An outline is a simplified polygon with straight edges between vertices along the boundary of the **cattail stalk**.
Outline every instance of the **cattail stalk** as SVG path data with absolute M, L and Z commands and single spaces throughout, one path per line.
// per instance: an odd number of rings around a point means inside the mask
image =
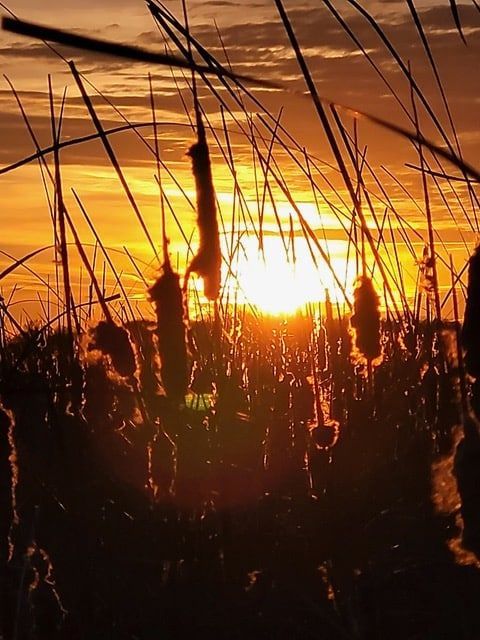
M 186 290 L 190 273 L 195 272 L 204 279 L 204 295 L 210 300 L 216 300 L 220 294 L 221 276 L 221 255 L 215 191 L 213 183 L 209 150 L 198 98 L 195 74 L 193 68 L 193 59 L 187 9 L 185 0 L 182 0 L 189 62 L 192 66 L 192 89 L 197 129 L 197 142 L 191 146 L 187 153 L 192 161 L 192 171 L 194 176 L 197 200 L 197 221 L 200 237 L 198 250 L 188 267 L 185 277 L 184 287 Z

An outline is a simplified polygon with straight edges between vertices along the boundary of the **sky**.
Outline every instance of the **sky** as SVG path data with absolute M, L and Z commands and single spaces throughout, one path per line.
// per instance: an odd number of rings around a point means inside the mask
M 276 216 L 288 234 L 291 217 L 295 237 L 302 235 L 296 215 L 299 210 L 325 246 L 343 255 L 344 268 L 334 267 L 348 274 L 350 288 L 354 277 L 353 253 L 347 261 L 346 229 L 350 229 L 351 207 L 311 100 L 301 94 L 306 88 L 273 0 L 237 3 L 226 0 L 189 0 L 188 7 L 191 32 L 218 59 L 238 72 L 281 83 L 286 90 L 251 89 L 259 104 L 242 95 L 243 110 L 221 91 L 229 109 L 222 114 L 217 98 L 200 82 L 199 93 L 206 115 L 215 182 L 222 218 L 225 251 L 229 251 L 231 223 L 248 238 L 236 258 L 251 297 L 264 295 L 254 286 L 259 279 L 258 243 L 253 242 L 261 209 L 265 233 L 270 235 L 274 253 L 284 252 Z M 181 231 L 195 243 L 194 185 L 186 152 L 196 137 L 191 125 L 192 95 L 182 74 L 104 56 L 59 48 L 115 108 L 88 87 L 105 130 L 129 122 L 148 123 L 151 119 L 148 73 L 152 73 L 162 161 L 162 183 L 167 199 L 167 228 L 172 256 L 183 266 L 188 255 Z M 345 0 L 332 3 L 390 84 L 388 88 L 325 5 L 317 2 L 285 0 L 285 6 L 320 94 L 404 126 L 412 126 L 392 94 L 393 89 L 411 115 L 410 85 L 367 21 Z M 30 156 L 35 148 L 10 85 L 14 87 L 40 146 L 48 146 L 52 139 L 48 87 L 50 74 L 58 117 L 63 91 L 67 92 L 62 124 L 62 140 L 91 134 L 95 130 L 68 67 L 42 43 L 1 32 L 0 41 L 0 113 L 0 168 Z M 125 252 L 125 246 L 148 281 L 154 277 L 158 265 L 99 141 L 69 147 L 61 152 L 63 187 L 68 208 L 86 247 L 94 242 L 71 189 L 79 195 L 105 245 L 115 250 L 115 264 L 127 280 L 133 298 L 143 301 L 145 285 Z M 387 207 L 391 227 L 390 238 L 396 239 L 400 256 L 392 257 L 393 244 L 384 245 L 386 263 L 396 272 L 400 262 L 411 295 L 418 274 L 413 254 L 400 238 L 400 214 L 412 229 L 406 234 L 419 258 L 426 237 L 425 212 L 420 173 L 405 164 L 418 165 L 418 153 L 409 143 L 361 119 L 357 128 L 358 144 L 372 171 L 365 167 L 364 180 L 371 192 L 375 215 L 381 220 Z M 414 2 L 442 79 L 463 157 L 477 167 L 480 147 L 480 74 L 480 11 L 470 2 L 459 6 L 467 46 L 463 44 L 454 25 L 448 0 Z M 8 9 L 23 19 L 163 52 L 167 42 L 143 0 L 50 0 L 40 3 L 29 0 L 9 0 Z M 0 175 L 2 227 L 0 270 L 25 253 L 52 244 L 52 223 L 39 164 L 35 161 Z M 405 0 L 363 3 L 405 61 L 452 141 L 453 134 L 434 79 Z M 445 260 L 451 252 L 459 271 L 477 238 L 470 198 L 462 182 L 455 183 L 456 193 L 443 179 L 440 193 L 431 180 L 430 193 L 438 248 Z M 150 231 L 160 245 L 160 211 L 155 161 L 142 140 L 130 131 L 110 137 L 123 170 Z M 49 279 L 55 271 L 50 250 L 45 250 L 29 262 L 34 274 L 22 267 L 0 282 L 5 298 L 15 290 L 16 309 L 38 296 L 38 275 Z M 272 135 L 262 123 L 272 124 L 278 118 L 290 137 L 272 146 L 273 165 L 293 196 L 296 210 L 272 175 L 265 190 L 259 156 L 266 157 Z M 419 104 L 419 116 L 423 134 L 442 144 L 442 139 Z M 306 243 L 298 237 L 297 262 L 310 260 Z M 305 152 L 319 190 L 314 192 L 305 171 Z M 170 0 L 165 4 L 179 19 L 183 15 L 180 1 Z M 353 135 L 353 121 L 349 114 L 340 114 L 348 134 Z M 258 150 L 246 137 L 250 126 L 256 127 Z M 236 184 L 224 152 L 232 149 Z M 331 274 L 324 271 L 321 287 L 332 287 Z M 309 275 L 301 272 L 296 283 L 316 276 L 310 267 Z M 153 143 L 151 126 L 142 128 L 142 134 Z M 447 273 L 443 270 L 442 288 L 448 290 Z M 74 276 L 77 286 L 82 276 L 78 268 Z M 367 212 L 368 223 L 375 229 L 373 217 Z M 230 135 L 226 141 L 223 118 Z

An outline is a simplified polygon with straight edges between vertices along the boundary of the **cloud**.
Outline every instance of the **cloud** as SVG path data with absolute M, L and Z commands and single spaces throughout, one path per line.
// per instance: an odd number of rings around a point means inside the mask
M 409 123 L 390 92 L 325 6 L 295 3 L 289 14 L 300 44 L 321 94 L 403 124 Z M 460 6 L 461 19 L 469 38 L 469 47 L 464 47 L 455 31 L 449 5 L 425 7 L 420 13 L 443 80 L 466 155 L 476 161 L 479 143 L 474 134 L 478 128 L 478 83 L 473 81 L 479 58 L 479 14 L 472 5 Z M 255 4 L 265 8 L 271 5 L 258 2 L 248 5 L 252 11 L 241 10 L 239 22 L 224 21 L 219 28 L 234 71 L 283 82 L 289 90 L 305 91 L 304 82 L 280 20 L 270 7 L 259 21 L 253 19 Z M 92 132 L 92 126 L 66 67 L 41 43 L 5 42 L 0 50 L 0 62 L 5 64 L 18 87 L 40 137 L 47 143 L 51 138 L 45 75 L 50 72 L 57 78 L 56 95 L 60 94 L 63 84 L 70 85 L 64 133 L 74 137 Z M 130 120 L 149 120 L 150 114 L 147 73 L 151 68 L 146 65 L 134 65 L 95 54 L 64 50 Z M 405 4 L 390 3 L 388 14 L 372 2 L 380 24 L 405 61 L 409 60 L 417 80 L 443 122 L 447 121 L 432 74 Z M 326 153 L 325 141 L 311 102 L 291 93 L 255 91 L 267 108 L 276 113 L 281 103 L 285 106 L 284 122 L 294 138 L 321 157 Z M 182 102 L 168 70 L 155 70 L 156 103 L 162 120 L 180 123 L 169 130 L 167 155 L 175 162 L 183 161 L 182 155 L 191 134 L 180 125 L 187 122 Z M 348 10 L 344 15 L 351 28 L 410 109 L 409 85 L 371 27 L 358 13 Z M 31 143 L 9 93 L 0 92 L 0 133 L 6 141 L 0 149 L 1 163 L 11 162 L 31 152 Z M 369 157 L 374 161 L 398 167 L 411 152 L 410 148 L 368 124 L 360 123 L 361 136 L 369 141 Z M 192 3 L 192 11 L 205 11 L 192 25 L 192 32 L 201 43 L 224 63 L 224 53 L 215 27 L 206 17 L 207 9 L 220 12 L 224 8 L 234 8 L 228 0 L 209 0 Z M 114 38 L 161 50 L 163 43 L 157 30 L 151 28 L 151 18 L 126 37 L 123 31 L 117 36 L 107 7 L 105 14 Z M 114 143 L 125 164 L 142 164 L 151 160 L 134 136 L 119 133 Z M 64 154 L 65 162 L 105 165 L 105 156 L 99 144 L 90 144 Z M 99 97 L 92 99 L 106 128 L 116 126 L 122 121 Z M 218 124 L 218 103 L 200 84 L 203 107 Z M 180 79 L 184 101 L 191 108 L 191 96 Z M 439 139 L 433 128 L 422 118 L 425 133 Z M 260 108 L 247 100 L 247 109 L 255 112 Z M 245 146 L 241 157 L 246 159 L 252 150 Z M 124 29 L 121 12 L 114 20 Z M 125 0 L 119 6 L 125 8 L 132 5 Z M 16 75 L 32 73 L 17 81 Z M 227 99 L 230 109 L 239 107 Z

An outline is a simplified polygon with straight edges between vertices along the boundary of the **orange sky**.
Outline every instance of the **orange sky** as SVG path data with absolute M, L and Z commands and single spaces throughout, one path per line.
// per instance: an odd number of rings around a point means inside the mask
M 215 183 L 226 231 L 225 246 L 229 246 L 232 217 L 244 236 L 242 253 L 260 274 L 254 241 L 265 187 L 258 155 L 267 156 L 271 134 L 260 119 L 265 117 L 270 127 L 283 108 L 281 122 L 295 142 L 282 138 L 291 148 L 298 143 L 294 156 L 301 164 L 300 168 L 277 140 L 273 148 L 274 170 L 294 196 L 298 209 L 325 245 L 341 256 L 347 249 L 345 229 L 350 229 L 350 204 L 333 160 L 311 101 L 292 93 L 304 90 L 304 84 L 273 3 L 267 0 L 243 3 L 240 10 L 229 0 L 189 1 L 191 28 L 196 38 L 224 63 L 225 57 L 215 25 L 221 34 L 233 69 L 283 83 L 290 91 L 253 90 L 262 107 L 242 96 L 244 111 L 221 91 L 232 114 L 225 113 L 239 190 L 236 194 L 231 169 L 222 154 L 227 148 L 218 101 L 203 85 L 199 91 L 207 114 Z M 153 74 L 162 159 L 175 179 L 162 172 L 165 193 L 188 238 L 194 228 L 195 213 L 174 182 L 178 180 L 189 199 L 194 200 L 193 180 L 185 152 L 195 137 L 178 91 L 191 111 L 191 95 L 180 73 L 175 83 L 169 70 L 132 65 L 107 57 L 68 51 L 80 70 L 131 122 L 150 121 L 147 73 Z M 93 241 L 70 190 L 74 187 L 88 211 L 105 245 L 117 251 L 111 256 L 133 296 L 143 301 L 144 286 L 124 251 L 124 247 L 138 259 L 146 279 L 154 278 L 156 263 L 99 141 L 71 147 L 61 153 L 65 200 L 85 244 Z M 410 125 L 392 95 L 326 8 L 310 1 L 299 2 L 284 2 L 320 93 L 406 126 Z M 417 154 L 410 144 L 361 120 L 358 131 L 360 149 L 366 148 L 369 167 L 363 171 L 378 221 L 384 219 L 387 244 L 381 251 L 387 266 L 397 272 L 388 221 L 392 224 L 406 285 L 410 295 L 416 282 L 416 261 L 401 236 L 397 214 L 404 216 L 413 229 L 406 233 L 418 258 L 426 237 L 424 207 L 419 173 L 404 166 L 406 162 L 418 164 Z M 464 46 L 456 32 L 447 0 L 416 4 L 441 74 L 464 157 L 477 166 L 480 148 L 478 63 L 480 50 L 480 14 L 471 3 L 459 9 L 468 44 Z M 95 131 L 68 68 L 42 44 L 1 33 L 0 66 L 16 88 L 41 146 L 47 146 L 51 139 L 47 76 L 51 74 L 58 108 L 64 88 L 68 89 L 61 137 L 66 140 Z M 163 50 L 164 40 L 142 0 L 85 1 L 81 4 L 57 0 L 41 4 L 26 0 L 12 0 L 8 6 L 19 17 L 92 35 Z M 0 250 L 16 257 L 53 242 L 50 215 L 38 164 L 34 162 L 0 176 L 3 220 Z M 428 63 L 404 2 L 368 2 L 368 7 L 405 60 L 410 61 L 415 78 L 453 141 L 453 135 Z M 441 195 L 430 182 L 438 251 L 445 261 L 452 252 L 458 270 L 476 241 L 472 208 L 464 186 L 455 182 L 458 198 L 443 180 Z M 111 139 L 131 188 L 152 235 L 160 242 L 160 220 L 154 160 L 134 133 L 118 133 Z M 0 166 L 6 166 L 33 153 L 34 147 L 7 82 L 2 80 L 0 91 Z M 343 1 L 336 6 L 411 113 L 408 82 L 364 19 Z M 36 276 L 22 268 L 0 282 L 6 298 L 15 286 L 15 312 L 26 302 L 44 294 Z M 268 181 L 286 235 L 292 218 L 296 235 L 301 235 L 297 215 L 271 174 Z M 271 235 L 274 253 L 283 252 L 274 213 L 267 189 L 264 210 L 264 230 Z M 185 243 L 172 215 L 166 208 L 172 255 L 185 265 Z M 122 117 L 99 97 L 94 101 L 105 130 L 123 124 Z M 28 264 L 43 278 L 53 278 L 52 253 L 46 250 Z M 266 280 L 264 292 L 270 290 L 268 275 L 250 276 L 243 277 L 249 298 L 265 296 L 254 281 Z M 298 276 L 304 280 L 316 276 L 307 248 L 298 236 L 297 263 L 309 263 L 309 273 Z M 257 130 L 258 153 L 234 121 L 234 116 L 248 133 L 247 113 Z M 442 138 L 421 111 L 422 131 L 439 143 Z M 305 172 L 304 146 L 310 156 L 310 167 L 319 190 L 314 193 Z M 352 266 L 335 266 L 350 288 L 353 277 Z M 321 265 L 318 296 L 324 286 L 332 287 L 330 276 Z M 78 260 L 72 248 L 73 280 L 79 284 Z M 182 4 L 176 0 L 167 4 L 180 17 Z M 442 288 L 448 290 L 447 270 L 441 268 Z M 352 133 L 352 118 L 342 115 L 345 126 Z M 144 128 L 141 133 L 152 143 L 152 129 Z M 0 256 L 0 269 L 8 265 L 11 258 Z M 366 213 L 374 235 L 378 237 L 372 217 Z

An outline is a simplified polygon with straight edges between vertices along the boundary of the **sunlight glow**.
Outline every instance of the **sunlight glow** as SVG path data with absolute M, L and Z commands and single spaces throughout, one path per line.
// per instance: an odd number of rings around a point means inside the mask
M 257 239 L 251 237 L 244 241 L 238 251 L 233 269 L 237 277 L 236 281 L 231 277 L 227 279 L 226 286 L 237 290 L 239 301 L 252 304 L 264 312 L 274 314 L 294 312 L 307 304 L 325 300 L 326 290 L 328 290 L 332 299 L 342 304 L 345 300 L 328 265 L 315 253 L 318 263 L 318 270 L 313 262 L 308 245 L 303 237 L 295 239 L 294 258 L 292 248 L 287 245 L 288 258 L 280 236 L 265 236 L 264 241 L 264 253 L 260 253 Z M 346 242 L 336 240 L 328 242 L 332 268 L 341 282 L 347 282 L 347 296 L 355 277 L 355 260 L 349 259 L 347 269 Z M 326 243 L 322 242 L 326 252 Z

